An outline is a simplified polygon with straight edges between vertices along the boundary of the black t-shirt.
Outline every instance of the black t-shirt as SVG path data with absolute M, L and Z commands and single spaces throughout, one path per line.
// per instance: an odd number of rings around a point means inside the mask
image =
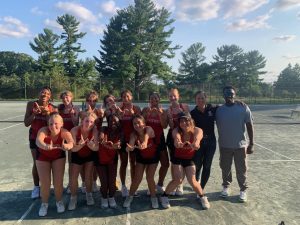
M 216 112 L 217 106 L 214 106 L 210 104 L 207 104 L 207 105 L 204 112 L 203 113 L 197 109 L 197 105 L 191 112 L 191 115 L 195 122 L 195 125 L 203 130 L 203 135 L 205 136 L 209 136 L 213 137 L 215 136 L 214 129 L 214 125 Z

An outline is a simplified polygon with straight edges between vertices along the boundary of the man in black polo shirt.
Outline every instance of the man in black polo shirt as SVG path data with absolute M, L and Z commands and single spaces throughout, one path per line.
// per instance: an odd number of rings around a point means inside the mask
M 200 184 L 203 190 L 208 181 L 210 174 L 213 157 L 215 153 L 216 147 L 216 139 L 214 131 L 215 114 L 216 110 L 216 106 L 212 106 L 211 104 L 207 104 L 206 100 L 207 98 L 206 94 L 202 91 L 198 91 L 195 95 L 195 99 L 196 107 L 191 111 L 191 115 L 195 122 L 195 125 L 203 130 L 203 138 L 200 144 L 200 148 L 195 155 L 194 160 L 196 167 L 196 178 L 199 182 L 201 167 L 202 171 Z

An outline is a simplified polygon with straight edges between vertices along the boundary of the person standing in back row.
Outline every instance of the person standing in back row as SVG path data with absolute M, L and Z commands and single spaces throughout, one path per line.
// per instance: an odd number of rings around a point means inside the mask
M 196 168 L 196 180 L 200 182 L 201 188 L 204 189 L 206 184 L 208 181 L 210 176 L 211 168 L 212 163 L 216 148 L 216 139 L 214 131 L 215 116 L 217 107 L 207 103 L 207 94 L 203 91 L 198 91 L 195 95 L 195 101 L 196 105 L 194 109 L 191 111 L 191 115 L 194 121 L 195 121 L 195 125 L 203 130 L 203 138 L 200 144 L 200 148 L 195 154 L 194 160 Z M 200 178 L 200 172 L 202 168 L 201 179 Z
M 246 189 L 248 188 L 247 181 L 247 154 L 253 154 L 254 136 L 253 120 L 251 112 L 248 106 L 239 104 L 235 101 L 236 91 L 233 86 L 227 86 L 223 88 L 223 95 L 225 100 L 225 104 L 219 107 L 216 112 L 216 120 L 219 137 L 220 159 L 220 166 L 222 171 L 223 189 L 221 193 L 221 197 L 227 197 L 230 193 L 229 187 L 232 181 L 231 167 L 233 159 L 235 164 L 236 175 L 240 189 L 240 193 L 239 200 L 246 203 L 247 199 Z M 245 128 L 246 126 L 249 139 L 249 143 L 247 143 L 245 132 Z
M 27 103 L 26 112 L 24 118 L 24 123 L 26 127 L 30 126 L 29 133 L 29 144 L 33 161 L 32 174 L 34 185 L 34 187 L 31 194 L 31 198 L 34 199 L 40 197 L 40 193 L 39 178 L 37 169 L 36 164 L 36 156 L 38 148 L 36 145 L 36 139 L 39 129 L 47 125 L 47 121 L 49 117 L 50 113 L 58 111 L 52 103 L 51 105 L 52 93 L 51 88 L 45 86 L 40 90 L 39 94 L 38 99 L 34 101 L 30 101 Z

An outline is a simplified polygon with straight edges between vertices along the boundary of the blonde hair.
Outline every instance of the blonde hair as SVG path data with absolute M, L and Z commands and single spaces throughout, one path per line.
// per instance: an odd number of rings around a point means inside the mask
M 67 91 L 63 91 L 60 95 L 60 99 L 61 99 L 65 96 L 70 96 L 73 100 L 73 93 L 71 91 L 65 90 Z
M 61 122 L 62 125 L 63 123 L 63 118 L 58 114 L 60 113 L 54 112 L 56 113 L 52 113 L 49 118 L 48 120 L 48 124 L 49 126 L 49 122 L 52 118 L 52 120 L 57 119 Z
M 89 112 L 85 113 L 84 117 L 81 119 L 83 120 L 87 117 L 91 117 L 95 119 L 96 120 L 98 118 L 96 114 L 93 112 Z

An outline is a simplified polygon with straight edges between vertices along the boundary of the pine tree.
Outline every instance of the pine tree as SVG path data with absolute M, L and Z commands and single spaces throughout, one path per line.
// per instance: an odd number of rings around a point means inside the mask
M 111 19 L 106 31 L 101 42 L 100 58 L 95 58 L 97 62 L 97 69 L 101 74 L 104 79 L 108 78 L 119 87 L 133 89 L 138 99 L 141 91 L 151 80 L 154 74 L 163 79 L 168 79 L 172 73 L 171 69 L 164 60 L 168 58 L 174 57 L 174 52 L 180 46 L 171 47 L 171 41 L 167 40 L 173 34 L 174 28 L 170 27 L 174 20 L 169 18 L 171 14 L 165 9 L 156 9 L 154 3 L 149 0 L 135 0 L 135 4 L 121 10 Z
M 82 38 L 87 34 L 83 32 L 79 32 L 79 26 L 80 22 L 76 20 L 77 19 L 73 16 L 68 14 L 64 14 L 63 16 L 59 16 L 57 19 L 57 23 L 61 25 L 64 31 L 62 33 L 60 37 L 65 42 L 61 45 L 61 49 L 65 70 L 66 74 L 70 77 L 74 77 L 76 72 L 76 65 L 78 54 L 78 53 L 82 53 L 86 51 L 82 49 L 81 48 L 81 44 L 78 40 Z

